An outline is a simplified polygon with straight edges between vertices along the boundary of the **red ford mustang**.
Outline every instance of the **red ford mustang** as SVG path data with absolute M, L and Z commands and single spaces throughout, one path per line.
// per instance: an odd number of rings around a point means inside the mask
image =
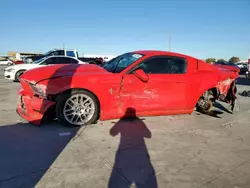
M 42 119 L 46 117 L 50 117 L 57 118 L 60 123 L 67 125 L 82 125 L 96 122 L 98 119 L 103 120 L 119 118 L 132 115 L 136 109 L 136 116 L 152 116 L 176 114 L 191 114 L 195 108 L 204 113 L 210 113 L 214 100 L 221 100 L 232 104 L 232 111 L 234 105 L 236 88 L 235 81 L 238 77 L 238 73 L 229 69 L 219 68 L 192 57 L 175 53 L 160 51 L 137 51 L 123 54 L 106 63 L 101 67 L 89 64 L 83 65 L 56 65 L 33 69 L 25 72 L 20 78 L 22 88 L 19 93 L 17 113 L 25 119 L 35 124 L 39 125 Z M 134 109 L 130 113 L 129 109 Z

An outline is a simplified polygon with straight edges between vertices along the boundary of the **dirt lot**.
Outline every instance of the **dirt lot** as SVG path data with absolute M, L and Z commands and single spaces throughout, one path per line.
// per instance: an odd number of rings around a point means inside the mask
M 120 188 L 134 187 L 135 181 L 138 187 L 161 188 L 199 188 L 250 188 L 250 98 L 240 97 L 241 111 L 231 115 L 227 110 L 228 106 L 223 104 L 225 108 L 218 105 L 218 117 L 200 115 L 195 112 L 191 115 L 140 118 L 134 121 L 119 121 L 119 120 L 100 122 L 98 124 L 77 130 L 76 128 L 66 128 L 54 122 L 48 123 L 38 127 L 24 121 L 15 113 L 16 103 L 16 94 L 19 84 L 4 80 L 2 71 L 0 71 L 0 160 L 0 188 L 31 187 L 49 187 Z M 238 87 L 240 91 L 247 89 L 250 90 L 250 83 L 242 78 Z M 72 135 L 60 135 L 68 132 Z

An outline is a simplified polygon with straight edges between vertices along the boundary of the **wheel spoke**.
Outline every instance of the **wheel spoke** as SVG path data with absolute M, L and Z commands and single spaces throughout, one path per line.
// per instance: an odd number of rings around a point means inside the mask
M 67 101 L 66 104 L 66 106 L 68 106 L 72 108 L 74 107 L 70 104 L 69 105 L 69 101 Z
M 77 123 L 80 117 L 80 115 L 77 115 L 76 121 L 75 122 Z
M 64 111 L 66 113 L 72 111 L 74 111 L 72 108 L 70 109 L 68 109 Z
M 81 95 L 76 95 L 76 104 L 77 104 L 81 103 L 79 102 L 81 97 L 79 96 Z
M 81 104 L 82 96 L 80 95 L 78 95 L 78 102 L 77 100 L 78 104 Z
M 86 105 L 83 106 L 86 108 L 87 108 L 93 103 L 89 102 L 91 103 L 87 103 Z
M 86 103 L 91 99 L 89 98 L 85 99 L 82 103 L 84 105 Z
M 82 115 L 81 113 L 81 118 L 83 116 L 85 120 L 86 116 L 84 112 Z
M 70 112 L 72 113 L 68 113 L 66 114 L 65 112 L 65 116 L 70 116 L 74 114 L 74 112 Z
M 80 103 L 82 104 L 83 103 L 85 98 L 83 97 L 81 97 L 81 99 Z
M 84 122 L 84 119 L 82 119 L 82 115 L 84 114 L 80 115 L 80 118 L 81 122 Z
M 74 121 L 73 120 L 75 116 L 75 115 L 74 113 L 71 119 L 71 122 L 76 122 Z
M 67 104 L 69 106 L 72 108 L 74 107 L 74 104 L 72 101 L 68 101 Z M 71 104 L 70 103 L 70 102 L 73 103 L 73 105 Z

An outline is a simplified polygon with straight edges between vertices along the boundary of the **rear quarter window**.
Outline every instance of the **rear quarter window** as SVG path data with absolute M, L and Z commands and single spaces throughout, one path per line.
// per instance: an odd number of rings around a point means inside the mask
M 68 51 L 67 50 L 66 55 L 72 57 L 76 57 L 75 52 L 73 51 Z

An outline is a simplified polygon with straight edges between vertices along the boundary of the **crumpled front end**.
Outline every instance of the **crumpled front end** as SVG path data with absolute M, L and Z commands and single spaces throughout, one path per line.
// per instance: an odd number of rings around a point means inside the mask
M 219 91 L 220 96 L 219 94 L 218 98 L 219 100 L 225 102 L 229 104 L 231 104 L 231 110 L 233 111 L 235 106 L 235 102 L 237 99 L 236 92 L 237 94 L 236 79 L 230 78 L 227 79 L 219 82 L 218 81 L 217 88 Z
M 220 94 L 226 96 L 230 88 L 230 86 L 231 86 L 234 81 L 235 83 L 235 79 L 228 78 L 228 79 L 218 82 L 217 87 L 220 92 Z
M 55 104 L 55 102 L 47 100 L 46 98 L 40 96 L 35 94 L 32 89 L 29 82 L 26 81 L 22 79 L 21 82 L 22 88 L 18 91 L 17 106 L 17 112 L 21 117 L 30 122 L 37 125 L 40 125 L 45 113 L 49 108 Z

